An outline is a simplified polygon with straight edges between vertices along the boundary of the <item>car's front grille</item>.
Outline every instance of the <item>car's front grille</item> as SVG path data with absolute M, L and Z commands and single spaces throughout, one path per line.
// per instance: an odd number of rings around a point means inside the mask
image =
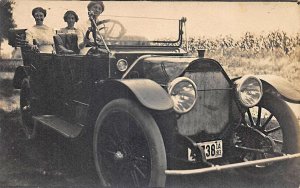
M 178 120 L 178 128 L 180 133 L 184 135 L 194 135 L 200 132 L 204 131 L 208 133 L 218 133 L 222 131 L 229 121 L 230 105 L 231 98 L 230 95 L 231 92 L 230 85 L 224 76 L 222 72 L 209 71 L 207 72 L 186 72 L 184 76 L 190 78 L 196 83 L 198 91 L 198 98 L 196 103 L 194 107 L 191 111 L 186 114 L 182 115 Z

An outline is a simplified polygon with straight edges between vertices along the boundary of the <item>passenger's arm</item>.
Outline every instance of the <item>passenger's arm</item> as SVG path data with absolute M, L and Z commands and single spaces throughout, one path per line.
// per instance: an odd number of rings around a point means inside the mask
M 78 42 L 78 47 L 79 49 L 83 49 L 90 41 L 90 40 L 86 38 L 85 33 L 87 31 L 79 30 L 78 34 L 77 32 Z
M 38 51 L 38 46 L 37 42 L 34 38 L 31 32 L 27 30 L 25 33 L 26 33 L 26 41 L 28 42 L 28 46 L 32 49 L 30 50 Z
M 74 54 L 76 53 L 72 50 L 70 50 L 66 48 L 62 45 L 58 45 L 60 55 L 61 54 Z

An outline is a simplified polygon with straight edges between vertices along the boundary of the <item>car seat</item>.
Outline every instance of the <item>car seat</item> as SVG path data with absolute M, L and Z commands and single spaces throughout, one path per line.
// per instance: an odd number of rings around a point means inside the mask
M 52 38 L 54 38 L 54 42 L 55 48 L 57 54 L 79 54 L 78 41 L 77 35 L 72 33 L 70 34 L 69 32 L 68 34 L 64 33 L 59 33 Z

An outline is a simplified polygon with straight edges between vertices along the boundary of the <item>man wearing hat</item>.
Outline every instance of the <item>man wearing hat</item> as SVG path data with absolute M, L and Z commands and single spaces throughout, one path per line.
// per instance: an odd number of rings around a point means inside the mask
M 94 0 L 96 1 L 91 1 L 87 6 L 88 12 L 89 10 L 89 16 L 90 14 L 97 23 L 98 19 L 98 18 L 100 15 L 104 10 L 104 5 L 102 1 Z M 83 49 L 90 41 L 85 35 L 91 24 L 90 20 L 88 20 L 86 24 L 82 25 L 80 28 L 80 33 L 78 36 L 78 45 L 79 49 Z

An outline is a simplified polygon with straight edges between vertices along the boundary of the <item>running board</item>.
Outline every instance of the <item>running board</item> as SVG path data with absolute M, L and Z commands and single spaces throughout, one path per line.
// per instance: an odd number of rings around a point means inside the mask
M 232 164 L 222 165 L 221 166 L 217 165 L 210 167 L 197 169 L 185 170 L 165 170 L 165 174 L 168 175 L 186 175 L 199 174 L 211 172 L 216 171 L 220 171 L 237 168 L 252 166 L 262 164 L 273 162 L 286 160 L 300 157 L 300 153 L 296 153 L 298 154 L 287 154 L 283 156 L 265 159 L 262 159 L 253 161 L 249 161 L 237 163 Z
M 53 129 L 58 132 L 64 136 L 68 138 L 74 138 L 78 136 L 81 132 L 83 127 L 79 125 L 75 125 L 63 120 L 58 117 L 54 115 L 42 115 L 38 116 L 33 116 L 34 123 L 40 123 L 49 127 Z

